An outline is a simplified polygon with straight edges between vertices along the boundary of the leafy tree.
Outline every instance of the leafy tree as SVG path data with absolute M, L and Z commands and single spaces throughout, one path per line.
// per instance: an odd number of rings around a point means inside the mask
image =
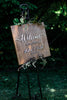
M 10 28 L 10 26 L 15 24 L 20 23 L 20 17 L 21 13 L 20 4 L 24 4 L 24 3 L 28 4 L 30 16 L 30 20 L 33 22 L 37 22 L 41 23 L 43 21 L 45 23 L 45 27 L 47 32 L 48 39 L 50 44 L 51 50 L 52 52 L 56 50 L 52 49 L 55 47 L 57 48 L 61 47 L 62 49 L 62 47 L 66 48 L 67 38 L 67 1 L 65 0 L 0 0 L 0 53 L 1 57 L 0 59 L 3 65 L 3 66 L 7 64 L 8 62 L 9 66 L 11 64 L 11 60 L 14 59 L 16 59 L 15 52 L 12 51 L 14 51 L 14 47 L 13 45 L 11 33 Z M 13 64 L 16 65 L 16 64 L 15 60 L 14 60 Z M 11 56 L 9 57 L 8 58 L 8 53 Z M 58 53 L 60 52 L 59 50 Z M 12 52 L 11 54 L 9 53 Z M 55 55 L 55 52 L 54 53 Z

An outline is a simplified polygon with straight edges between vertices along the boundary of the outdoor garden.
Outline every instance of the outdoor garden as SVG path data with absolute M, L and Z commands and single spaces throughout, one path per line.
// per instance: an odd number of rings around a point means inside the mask
M 41 100 L 40 97 L 40 93 L 38 85 L 37 76 L 37 71 L 32 64 L 28 69 L 21 69 L 20 75 L 19 96 L 16 96 L 17 81 L 18 73 L 17 68 L 18 70 L 18 62 L 16 54 L 15 47 L 13 41 L 12 35 L 10 27 L 12 25 L 17 25 L 24 24 L 24 19 L 21 18 L 22 9 L 26 9 L 24 8 L 20 9 L 20 5 L 22 4 L 26 4 L 28 5 L 29 13 L 25 12 L 26 16 L 30 17 L 26 20 L 25 19 L 25 23 L 30 23 L 28 22 L 35 23 L 40 23 L 44 22 L 49 45 L 51 54 L 51 56 L 47 57 L 44 59 L 38 59 L 35 64 L 39 70 L 39 75 L 42 93 L 42 100 L 67 100 L 67 1 L 65 0 L 24 0 L 0 0 L 0 100 L 29 100 L 28 82 L 27 77 L 27 71 L 29 75 L 29 79 L 31 95 L 32 100 Z M 35 97 L 36 95 L 36 99 Z

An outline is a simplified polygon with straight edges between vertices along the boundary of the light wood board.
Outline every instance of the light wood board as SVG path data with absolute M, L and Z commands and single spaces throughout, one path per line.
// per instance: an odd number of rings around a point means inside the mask
M 21 65 L 25 63 L 30 60 L 30 59 L 34 57 L 36 59 L 38 59 L 40 55 L 41 56 L 46 57 L 50 56 L 50 52 L 47 38 L 45 28 L 43 24 L 37 24 L 39 23 L 32 24 L 34 23 L 28 23 L 30 24 L 16 25 L 11 26 L 11 29 L 14 42 L 17 56 L 19 65 Z

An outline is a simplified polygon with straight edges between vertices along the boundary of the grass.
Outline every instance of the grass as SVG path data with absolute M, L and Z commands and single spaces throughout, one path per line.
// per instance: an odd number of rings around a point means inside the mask
M 57 68 L 53 69 L 44 69 L 44 70 L 39 72 L 40 76 L 40 80 L 42 91 L 43 96 L 43 100 L 67 100 L 67 72 L 66 74 L 67 67 L 65 66 L 64 66 L 59 69 L 61 70 L 55 69 Z M 19 94 L 21 94 L 21 97 L 17 98 L 11 98 L 15 96 L 16 91 L 17 75 L 17 71 L 1 71 L 0 74 L 0 100 L 14 100 L 12 99 L 18 100 L 22 100 L 23 97 L 23 100 L 29 100 L 28 89 L 27 80 L 26 73 L 23 71 L 21 71 L 20 81 Z M 39 94 L 39 90 L 37 80 L 37 75 L 36 71 L 29 71 L 30 86 L 31 92 L 32 97 L 34 97 L 35 94 Z

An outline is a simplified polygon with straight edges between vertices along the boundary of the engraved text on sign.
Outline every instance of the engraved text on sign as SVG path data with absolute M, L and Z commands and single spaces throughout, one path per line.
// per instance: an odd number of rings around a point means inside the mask
M 11 26 L 12 34 L 15 46 L 18 59 L 19 65 L 26 63 L 28 60 L 34 57 L 35 57 L 37 60 L 38 56 L 42 56 L 42 54 L 44 58 L 45 57 L 50 56 L 50 52 L 47 39 L 46 34 L 44 27 L 44 25 L 40 25 L 36 23 L 37 24 L 33 24 L 31 23 L 29 24 L 25 24 L 20 26 L 18 25 Z

